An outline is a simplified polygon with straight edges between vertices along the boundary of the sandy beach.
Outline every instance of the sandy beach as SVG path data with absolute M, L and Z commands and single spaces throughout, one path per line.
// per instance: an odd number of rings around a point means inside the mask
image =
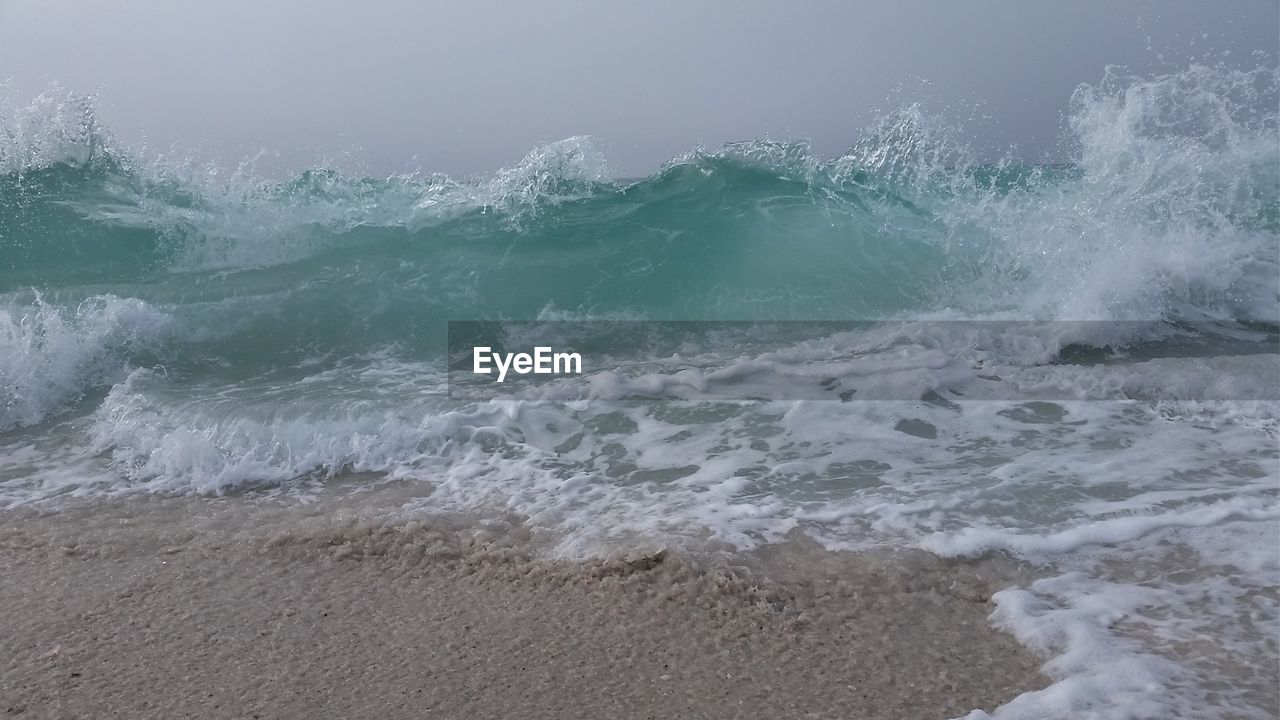
M 546 560 L 519 524 L 489 519 L 480 528 L 458 519 L 396 523 L 323 507 L 293 508 L 233 499 L 211 501 L 180 499 L 101 504 L 51 515 L 11 512 L 0 532 L 0 709 L 8 716 L 38 718 L 516 718 L 946 718 L 994 708 L 1022 692 L 1046 685 L 1035 658 L 987 622 L 993 569 L 910 557 L 830 553 L 798 541 L 767 556 L 699 558 L 659 550 L 592 560 Z

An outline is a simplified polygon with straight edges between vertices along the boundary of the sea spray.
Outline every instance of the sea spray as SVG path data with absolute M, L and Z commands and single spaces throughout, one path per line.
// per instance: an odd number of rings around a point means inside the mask
M 840 158 L 816 158 L 804 143 L 753 141 L 686 153 L 639 181 L 615 179 L 597 141 L 580 137 L 546 145 L 489 178 L 463 180 L 425 173 L 374 179 L 317 167 L 282 182 L 261 177 L 250 160 L 233 172 L 122 147 L 96 119 L 92 101 L 53 87 L 31 103 L 0 106 L 0 505 L 54 508 L 65 494 L 118 497 L 258 491 L 301 497 L 374 483 L 403 483 L 410 512 L 510 513 L 557 538 L 555 552 L 577 556 L 655 539 L 705 549 L 769 547 L 802 535 L 833 549 L 914 548 L 949 557 L 1003 553 L 1031 566 L 1042 579 L 995 594 L 996 622 L 1045 655 L 1052 687 L 1014 700 L 997 717 L 1133 717 L 1134 708 L 1169 717 L 1274 716 L 1277 604 L 1277 331 L 1280 324 L 1280 148 L 1276 141 L 1276 70 L 1197 66 L 1169 75 L 1133 79 L 1116 70 L 1073 96 L 1061 164 L 977 161 L 947 125 L 908 105 L 872 124 Z M 619 362 L 526 391 L 470 401 L 449 397 L 448 322 L 537 320 L 564 322 L 749 321 L 750 332 L 709 332 L 701 342 L 671 347 L 642 334 L 616 352 Z M 847 325 L 804 337 L 802 320 Z

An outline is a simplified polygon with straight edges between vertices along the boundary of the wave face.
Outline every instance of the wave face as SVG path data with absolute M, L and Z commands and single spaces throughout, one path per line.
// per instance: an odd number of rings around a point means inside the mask
M 433 175 L 371 180 L 317 168 L 281 184 L 257 180 L 245 169 L 225 179 L 197 167 L 128 157 L 96 124 L 90 103 L 52 91 L 16 112 L 0 148 L 0 295 L 11 305 L 32 306 L 36 288 L 47 305 L 69 308 L 96 296 L 130 297 L 172 316 L 183 346 L 166 354 L 168 363 L 276 367 L 318 354 L 351 355 L 391 344 L 420 353 L 438 345 L 445 319 L 531 319 L 548 316 L 750 320 L 875 319 L 936 316 L 1060 320 L 1171 320 L 1236 319 L 1276 323 L 1280 176 L 1275 115 L 1247 114 L 1240 94 L 1275 93 L 1275 73 L 1196 69 L 1147 81 L 1115 78 L 1076 93 L 1070 122 L 1075 159 L 1059 167 L 975 163 L 914 107 L 887 116 L 840 158 L 819 161 L 801 144 L 747 142 L 676 158 L 651 177 L 627 183 L 610 179 L 605 159 L 590 138 L 573 138 L 536 149 L 514 167 L 473 183 Z M 38 314 L 24 333 L 46 333 Z
M 572 138 L 537 148 L 515 165 L 480 180 L 421 174 L 370 180 L 319 167 L 282 182 L 257 177 L 250 162 L 229 175 L 191 161 L 130 152 L 97 122 L 91 101 L 52 87 L 29 105 L 0 105 L 0 507 L 134 493 L 322 492 L 372 481 L 424 487 L 415 509 L 517 513 L 576 553 L 640 539 L 753 547 L 803 533 L 831 548 L 916 547 L 950 558 L 1005 552 L 1046 568 L 1043 580 L 998 594 L 995 620 L 1049 658 L 1054 687 L 1013 701 L 997 717 L 1214 717 L 1213 708 L 1244 708 L 1240 716 L 1274 717 L 1280 569 L 1277 335 L 1280 331 L 1280 71 L 1199 66 L 1153 79 L 1111 75 L 1073 95 L 1061 165 L 976 161 L 954 131 L 911 106 L 882 117 L 837 159 L 816 159 L 805 144 L 756 141 L 688 152 L 645 179 L 618 180 L 592 138 Z M 755 330 L 656 359 L 644 372 L 601 372 L 539 394 L 470 402 L 450 398 L 444 370 L 448 320 L 872 321 L 852 330 L 798 338 L 796 322 L 774 337 Z M 789 401 L 734 402 L 698 394 L 728 387 L 745 399 L 782 386 Z

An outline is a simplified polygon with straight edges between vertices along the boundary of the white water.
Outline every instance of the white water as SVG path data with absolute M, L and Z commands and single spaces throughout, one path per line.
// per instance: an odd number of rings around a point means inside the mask
M 822 163 L 795 146 L 751 142 L 716 155 L 806 181 L 810 193 L 894 192 L 903 204 L 954 193 L 894 231 L 940 236 L 948 257 L 983 270 L 908 317 L 937 320 L 901 332 L 892 326 L 767 349 L 713 346 L 671 361 L 599 370 L 581 381 L 542 385 L 523 397 L 467 404 L 447 402 L 440 368 L 387 351 L 306 366 L 295 376 L 183 377 L 137 359 L 192 330 L 174 321 L 176 309 L 95 291 L 90 302 L 61 307 L 15 300 L 0 309 L 0 438 L 0 504 L 55 503 L 62 494 L 221 493 L 262 486 L 306 498 L 334 474 L 371 471 L 422 490 L 416 508 L 518 513 L 561 539 L 560 552 L 578 555 L 655 539 L 698 547 L 759 547 L 801 530 L 830 548 L 914 547 L 952 558 L 1004 552 L 1034 565 L 1040 580 L 996 594 L 993 621 L 1045 656 L 1051 688 L 1021 697 L 995 713 L 998 718 L 1272 718 L 1280 638 L 1280 437 L 1279 362 L 1254 329 L 1227 326 L 1215 352 L 1052 364 L 1067 346 L 1167 340 L 1181 332 L 1165 321 L 1236 320 L 1280 323 L 1280 275 L 1275 188 L 1280 172 L 1274 122 L 1243 116 L 1241 96 L 1274 93 L 1274 73 L 1193 68 L 1161 79 L 1108 81 L 1078 93 L 1070 120 L 1080 178 L 1039 183 L 1008 193 L 989 193 L 947 164 L 954 157 L 911 120 L 895 119 L 841 159 Z M 311 226 L 348 229 L 364 225 L 425 228 L 479 208 L 507 211 L 576 196 L 607 176 L 607 168 L 585 140 L 539 148 L 516 167 L 479 184 L 417 178 L 367 193 L 341 177 L 293 205 L 235 181 L 197 185 L 206 205 L 145 207 L 149 224 L 195 229 L 167 271 L 232 272 L 293 263 L 318 251 Z M 0 170 L 81 161 L 94 131 L 77 104 L 46 98 L 14 116 Z M 1089 324 L 1006 331 L 943 321 L 974 318 L 1096 320 Z M 195 174 L 174 166 L 155 182 L 193 185 Z M 715 174 L 705 152 L 673 163 Z M 1240 339 L 1260 342 L 1261 352 L 1240 352 Z

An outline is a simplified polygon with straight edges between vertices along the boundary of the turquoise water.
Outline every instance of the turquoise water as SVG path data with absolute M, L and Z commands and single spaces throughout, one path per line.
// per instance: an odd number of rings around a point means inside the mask
M 858 320 L 949 315 L 958 318 L 1109 320 L 1233 319 L 1275 322 L 1267 301 L 1274 293 L 1275 158 L 1234 158 L 1231 182 L 1244 188 L 1179 187 L 1177 177 L 1152 197 L 1114 199 L 1077 165 L 1045 168 L 1019 165 L 927 168 L 916 173 L 859 168 L 849 156 L 821 163 L 799 146 L 752 143 L 677 159 L 650 178 L 618 183 L 594 174 L 603 161 L 586 138 L 538 149 L 514 169 L 489 181 L 462 183 L 443 178 L 351 179 L 333 171 L 309 171 L 290 181 L 192 187 L 143 175 L 105 151 L 75 166 L 60 164 L 7 175 L 0 182 L 0 236 L 6 261 L 0 271 L 0 290 L 11 304 L 84 325 L 128 299 L 156 323 L 112 330 L 110 358 L 198 374 L 231 365 L 250 374 L 329 358 L 331 362 L 387 347 L 408 358 L 426 360 L 439 352 L 447 320 L 614 318 L 677 320 Z M 1116 261 L 1131 264 L 1138 273 L 1114 279 Z M 1066 214 L 1089 202 L 1089 216 Z
M 1280 174 L 1275 71 L 1194 67 L 1165 77 L 1110 77 L 1072 97 L 1060 164 L 973 160 L 956 130 L 910 106 L 880 118 L 838 158 L 816 158 L 805 144 L 755 141 L 691 150 L 642 179 L 616 179 L 597 141 L 582 136 L 545 145 L 489 177 L 458 179 L 426 173 L 370 179 L 320 167 L 281 181 L 146 154 L 116 142 L 85 99 L 55 88 L 29 102 L 9 103 L 0 117 L 0 505 L 57 507 L 60 498 L 224 493 L 255 489 L 306 497 L 356 472 L 422 489 L 418 509 L 514 512 L 564 538 L 560 551 L 581 554 L 645 539 L 758 547 L 800 530 L 831 548 L 918 547 L 951 558 L 1003 551 L 1043 568 L 1044 581 L 999 595 L 994 620 L 1046 655 L 1055 687 L 1017 700 L 1001 716 L 1040 717 L 1102 708 L 1100 717 L 1214 717 L 1228 712 L 1217 692 L 1224 662 L 1237 717 L 1273 715 L 1280 576 L 1280 404 Z M 448 397 L 445 361 L 448 321 L 782 321 L 677 347 L 637 339 L 586 375 L 475 402 Z M 1200 583 L 1134 577 L 1133 569 L 1173 562 L 1174 548 L 1190 548 L 1204 572 Z M 1205 636 L 1220 654 L 1181 655 L 1169 637 Z M 784 321 L 869 321 L 842 329 Z

